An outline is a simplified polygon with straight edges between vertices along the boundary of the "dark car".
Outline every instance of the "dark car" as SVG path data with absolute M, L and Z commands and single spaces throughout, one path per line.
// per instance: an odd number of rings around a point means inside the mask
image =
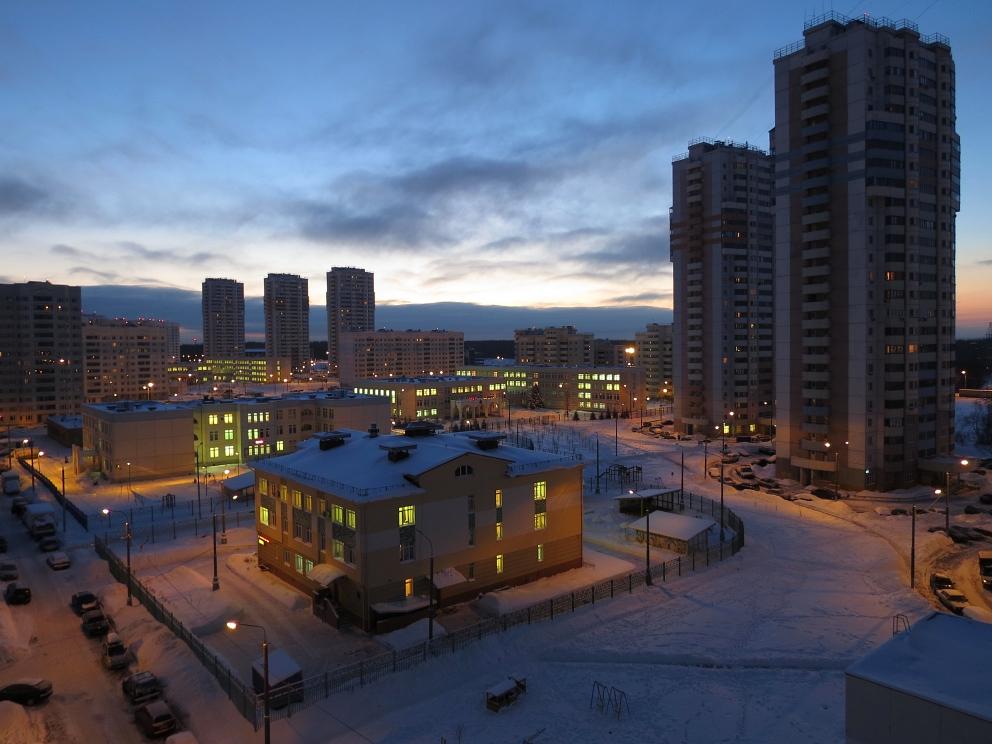
M 980 503 L 987 505 L 992 504 L 992 493 L 983 493 L 979 498 Z
M 91 591 L 82 591 L 72 595 L 71 604 L 72 608 L 76 613 L 81 615 L 92 610 L 98 609 L 100 605 L 98 598 Z
M 19 516 L 24 512 L 28 503 L 24 497 L 16 496 L 11 500 L 11 514 Z
M 82 614 L 82 626 L 85 634 L 90 637 L 106 634 L 110 629 L 109 620 L 100 608 Z
M 16 581 L 18 577 L 18 570 L 15 563 L 9 561 L 0 562 L 0 581 Z
M 42 552 L 53 552 L 58 550 L 60 546 L 56 537 L 47 537 L 42 539 L 39 546 Z
M 27 604 L 31 601 L 31 592 L 29 588 L 15 583 L 11 583 L 7 585 L 5 592 L 5 598 L 8 605 Z
M 942 589 L 954 589 L 955 587 L 954 583 L 946 574 L 936 573 L 930 574 L 930 588 L 936 595 L 936 592 Z
M 5 553 L 8 549 L 8 545 L 7 540 L 4 536 L 0 536 L 0 553 Z
M 0 701 L 10 701 L 24 705 L 31 706 L 38 702 L 46 699 L 52 695 L 53 687 L 50 681 L 38 678 L 27 678 L 0 687 Z
M 177 720 L 164 701 L 156 700 L 139 707 L 135 712 L 135 721 L 144 734 L 150 738 L 165 736 L 175 731 L 177 726 Z
M 146 671 L 142 671 L 128 676 L 122 683 L 122 689 L 126 697 L 134 704 L 140 704 L 158 698 L 159 694 L 159 687 L 157 678 L 153 673 Z

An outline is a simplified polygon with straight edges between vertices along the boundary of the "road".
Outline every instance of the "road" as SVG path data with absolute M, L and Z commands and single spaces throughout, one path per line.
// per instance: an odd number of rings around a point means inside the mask
M 0 628 L 4 647 L 0 657 L 0 685 L 25 677 L 43 677 L 52 681 L 55 691 L 51 699 L 29 712 L 36 724 L 43 724 L 46 740 L 52 744 L 79 744 L 95 742 L 138 743 L 144 741 L 133 723 L 133 714 L 119 687 L 124 672 L 106 672 L 100 661 L 100 639 L 86 639 L 80 627 L 80 621 L 70 608 L 71 594 L 86 588 L 86 568 L 91 565 L 87 559 L 65 571 L 53 572 L 19 519 L 10 514 L 10 497 L 4 495 L 0 500 L 0 533 L 8 537 L 8 553 L 1 558 L 16 562 L 20 574 L 18 582 L 32 589 L 31 604 L 9 607 L 0 600 Z M 81 547 L 67 552 L 71 559 L 76 552 L 93 549 Z

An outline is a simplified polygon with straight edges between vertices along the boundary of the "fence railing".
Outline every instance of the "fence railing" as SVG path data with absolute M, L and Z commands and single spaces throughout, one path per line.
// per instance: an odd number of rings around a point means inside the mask
M 88 516 L 67 498 L 42 472 L 31 465 L 29 460 L 23 457 L 17 457 L 20 464 L 37 478 L 53 495 L 56 500 L 84 529 L 88 531 Z
M 489 619 L 408 648 L 385 653 L 315 675 L 275 692 L 286 705 L 270 712 L 271 719 L 288 717 L 311 706 L 333 694 L 369 684 L 388 674 L 395 673 L 464 648 L 489 636 L 504 632 L 514 627 L 546 621 L 589 605 L 610 600 L 646 585 L 650 572 L 651 582 L 675 580 L 685 572 L 693 571 L 736 555 L 745 545 L 744 523 L 731 509 L 723 509 L 724 520 L 732 535 L 718 544 L 644 569 Z M 190 632 L 132 575 L 132 593 L 151 613 L 190 647 L 201 662 L 214 676 L 243 716 L 258 730 L 262 725 L 263 699 L 236 676 L 225 663 Z M 116 579 L 126 584 L 127 568 L 98 536 L 95 541 L 97 553 L 107 560 Z M 685 492 L 690 508 L 712 516 L 720 514 L 720 503 L 706 497 Z
M 153 543 L 177 539 L 186 536 L 191 532 L 196 536 L 211 534 L 213 527 L 213 514 L 202 517 L 184 520 L 171 520 L 143 526 L 132 526 L 130 530 L 133 542 L 146 541 Z M 241 521 L 247 526 L 255 526 L 255 511 L 240 511 L 226 513 L 226 528 L 242 527 Z M 111 529 L 103 530 L 105 544 L 124 539 L 124 522 Z M 219 532 L 222 528 L 219 511 L 217 513 L 218 518 L 217 527 Z M 99 534 L 100 531 L 96 525 L 93 531 Z
M 200 499 L 177 502 L 173 505 L 117 508 L 107 511 L 107 513 L 90 515 L 95 532 L 117 528 L 123 528 L 125 522 L 132 523 L 132 533 L 137 525 L 147 526 L 162 523 L 157 531 L 164 531 L 172 521 L 192 523 L 195 518 L 209 522 L 212 514 L 221 512 L 221 501 L 225 502 L 224 513 L 230 516 L 239 512 L 254 513 L 254 495 L 246 495 L 235 500 L 231 497 L 219 496 L 211 496 Z M 184 521 L 182 516 L 189 512 L 189 518 Z

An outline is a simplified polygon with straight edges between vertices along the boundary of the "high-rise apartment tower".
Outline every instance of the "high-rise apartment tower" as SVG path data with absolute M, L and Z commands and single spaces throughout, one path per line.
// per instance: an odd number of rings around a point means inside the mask
M 773 221 L 771 211 L 771 166 L 768 154 L 753 146 L 701 139 L 690 142 L 689 152 L 673 161 L 673 206 L 671 212 L 671 257 L 674 272 L 673 357 L 675 427 L 685 433 L 715 434 L 719 426 L 727 426 L 727 434 L 766 434 L 771 428 L 774 402 L 773 379 Z
M 221 278 L 207 278 L 202 284 L 203 339 L 205 358 L 238 358 L 245 356 L 245 319 L 244 284 L 234 280 Z
M 309 309 L 308 280 L 300 276 L 288 274 L 269 274 L 264 281 L 264 301 L 266 358 L 290 358 L 293 371 L 302 371 L 309 368 L 311 359 L 309 343 Z
M 326 302 L 328 325 L 328 358 L 329 370 L 332 375 L 339 374 L 340 333 L 362 333 L 375 331 L 375 309 L 374 274 L 358 268 L 334 267 L 327 274 Z
M 913 22 L 866 18 L 851 19 L 832 13 L 807 22 L 803 41 L 775 53 L 776 122 L 774 132 L 776 169 L 776 334 L 777 468 L 780 476 L 856 489 L 888 489 L 916 484 L 920 478 L 940 483 L 953 469 L 955 356 L 955 219 L 960 197 L 960 144 L 955 128 L 955 71 L 948 40 L 941 35 L 921 36 Z

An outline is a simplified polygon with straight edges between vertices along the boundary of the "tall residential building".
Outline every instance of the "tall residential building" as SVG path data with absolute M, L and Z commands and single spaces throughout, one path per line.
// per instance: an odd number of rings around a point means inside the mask
M 514 347 L 516 362 L 525 365 L 548 365 L 559 366 L 588 365 L 594 363 L 594 334 L 579 333 L 574 325 L 562 327 L 550 327 L 542 329 L 535 328 L 515 330 Z
M 290 274 L 269 274 L 264 281 L 264 301 L 266 358 L 289 357 L 294 371 L 301 371 L 309 368 L 311 361 L 309 341 L 309 308 L 308 279 Z
M 648 400 L 658 400 L 662 398 L 671 398 L 673 394 L 673 324 L 648 323 L 645 332 L 635 334 L 635 357 L 634 364 L 644 370 L 646 394 Z
M 427 332 L 381 330 L 367 333 L 342 333 L 340 337 L 340 361 L 339 374 L 342 385 L 349 385 L 359 380 L 369 380 L 378 378 L 417 377 L 428 375 L 450 375 L 464 363 L 464 333 L 433 330 Z
M 180 336 L 181 328 L 178 322 L 169 321 L 158 319 L 139 318 L 131 321 L 131 322 L 137 325 L 150 326 L 164 329 L 166 333 L 166 352 L 167 360 L 171 363 L 179 363 L 181 355 L 181 343 Z
M 633 366 L 636 352 L 633 340 L 599 339 L 594 339 L 593 346 L 593 364 L 597 366 Z
M 960 198 L 960 144 L 955 128 L 955 72 L 948 40 L 938 34 L 921 37 L 914 23 L 864 18 L 851 19 L 832 13 L 807 22 L 803 41 L 776 52 L 776 296 L 777 469 L 780 476 L 839 484 L 850 489 L 888 489 L 916 484 L 923 470 L 927 481 L 942 482 L 948 469 L 953 472 L 955 341 L 955 220 Z
M 771 166 L 768 154 L 749 145 L 700 139 L 690 142 L 689 152 L 673 161 L 673 206 L 671 212 L 671 258 L 674 270 L 674 416 L 676 428 L 686 433 L 714 433 L 715 427 L 726 426 L 729 434 L 769 433 L 774 400 L 773 381 L 773 223 L 771 211 Z
M 236 280 L 217 278 L 208 278 L 202 284 L 202 302 L 204 357 L 235 358 L 245 356 L 245 318 L 244 285 Z
M 339 366 L 339 337 L 341 333 L 361 332 L 370 332 L 375 330 L 375 309 L 374 274 L 361 269 L 344 267 L 335 267 L 327 273 L 326 303 L 328 326 L 328 369 L 332 375 L 337 375 Z
M 0 284 L 0 425 L 34 427 L 42 424 L 51 415 L 78 415 L 83 403 L 83 360 L 81 329 L 81 291 L 79 287 L 33 281 L 19 284 Z
M 168 391 L 169 335 L 167 327 L 122 319 L 110 319 L 94 314 L 83 317 L 83 347 L 85 358 L 84 396 L 87 403 L 160 398 L 165 397 Z

